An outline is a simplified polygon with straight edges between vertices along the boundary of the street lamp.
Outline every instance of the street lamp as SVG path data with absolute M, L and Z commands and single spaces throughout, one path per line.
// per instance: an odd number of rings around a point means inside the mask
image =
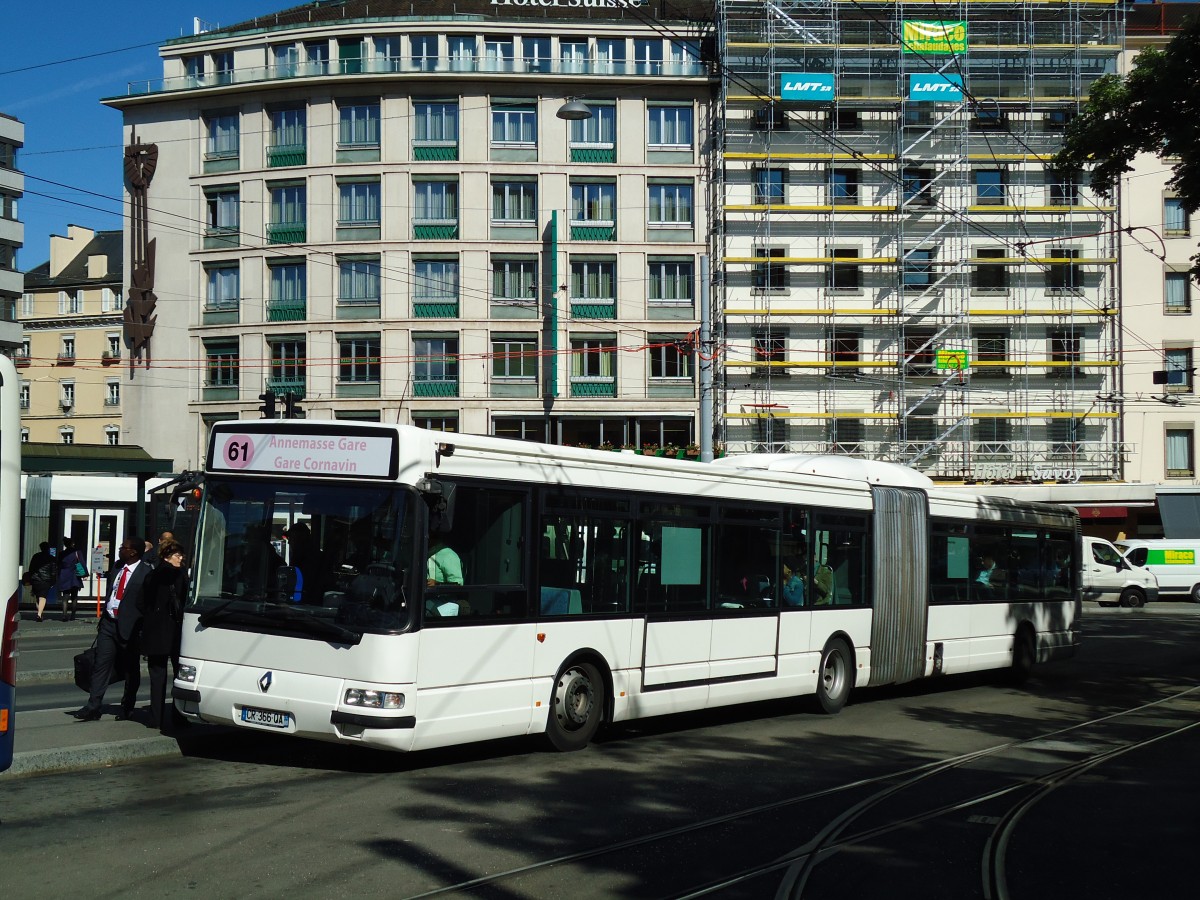
M 577 120 L 585 120 L 592 117 L 592 112 L 588 106 L 577 98 L 570 98 L 557 110 L 556 115 L 559 118 L 572 121 Z

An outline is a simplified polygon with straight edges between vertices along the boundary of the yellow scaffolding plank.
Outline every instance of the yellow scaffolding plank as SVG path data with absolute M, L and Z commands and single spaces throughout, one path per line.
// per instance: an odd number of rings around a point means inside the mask
M 745 316 L 831 316 L 856 317 L 897 316 L 900 310 L 894 308 L 878 309 L 836 309 L 823 308 L 793 308 L 741 309 L 727 308 L 723 310 L 724 315 Z
M 725 211 L 742 212 L 785 212 L 842 213 L 890 213 L 898 211 L 898 206 L 894 205 L 869 206 L 865 205 L 847 204 L 831 205 L 827 204 L 809 205 L 777 204 L 725 204 Z

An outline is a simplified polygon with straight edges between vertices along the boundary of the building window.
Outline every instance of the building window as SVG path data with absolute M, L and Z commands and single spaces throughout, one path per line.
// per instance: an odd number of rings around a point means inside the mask
M 1165 315 L 1187 315 L 1191 313 L 1191 281 L 1188 272 L 1166 272 L 1165 276 L 1164 289 Z
M 120 390 L 121 386 L 119 380 L 108 380 L 106 383 L 105 406 L 115 407 L 120 405 Z
M 381 343 L 379 334 L 344 336 L 339 337 L 339 382 L 344 383 L 379 383 L 381 379 Z
M 447 433 L 459 433 L 459 423 L 458 414 L 453 412 L 431 413 L 413 412 L 412 417 L 412 424 L 416 427 L 432 431 Z
M 516 225 L 527 226 L 536 224 L 537 208 L 537 181 L 505 181 L 492 183 L 492 223 L 498 225 Z
M 572 315 L 578 317 L 597 317 L 610 318 L 615 317 L 615 304 L 616 264 L 615 260 L 583 260 L 572 258 L 570 265 L 570 280 L 569 291 Z
M 753 203 L 760 205 L 781 204 L 785 203 L 786 189 L 785 191 L 786 170 L 777 168 L 754 168 L 753 173 Z
M 1195 477 L 1194 452 L 1194 428 L 1190 426 L 1176 427 L 1166 426 L 1165 433 L 1166 477 Z
M 306 161 L 306 109 L 302 107 L 272 110 L 269 114 L 270 129 L 267 150 L 267 162 L 269 167 L 293 166 L 304 165 Z
M 861 173 L 858 169 L 836 168 L 830 170 L 829 177 L 830 203 L 836 205 L 858 205 L 860 201 L 860 181 Z
M 72 445 L 75 443 L 74 430 L 73 428 L 60 428 L 60 440 L 63 445 Z
M 615 106 L 607 104 L 596 104 L 588 103 L 588 107 L 592 114 L 591 118 L 570 121 L 570 162 L 615 163 L 615 131 L 616 125 Z
M 663 60 L 663 41 L 659 39 L 643 39 L 639 38 L 634 40 L 634 61 L 636 69 L 636 74 L 645 75 L 661 75 Z
M 771 131 L 775 130 L 786 131 L 789 127 L 789 122 L 785 111 L 780 104 L 771 103 L 754 109 L 751 115 L 750 126 L 753 130 L 762 131 Z
M 624 38 L 610 39 L 598 39 L 596 41 L 596 62 L 595 71 L 600 74 L 626 74 L 626 43 Z
M 515 53 L 515 43 L 512 37 L 502 36 L 484 36 L 484 71 L 510 73 L 514 71 Z
M 616 187 L 615 182 L 590 183 L 572 183 L 571 188 L 571 222 L 595 226 L 612 226 L 615 222 L 615 197 Z
M 1184 207 L 1181 198 L 1169 197 L 1163 200 L 1163 225 L 1165 235 L 1173 237 L 1188 236 L 1190 232 L 1190 216 Z
M 538 37 L 522 36 L 521 41 L 521 47 L 522 57 L 526 70 L 532 72 L 548 72 L 552 70 L 551 47 L 551 39 L 547 37 Z
M 835 131 L 853 131 L 862 129 L 862 118 L 858 110 L 844 107 L 839 107 L 828 112 L 827 117 L 827 127 Z
M 339 147 L 351 149 L 376 147 L 380 146 L 380 105 L 378 101 L 344 102 L 339 108 L 339 132 L 338 143 Z
M 26 411 L 30 408 L 31 396 L 31 384 L 27 381 L 21 381 L 19 388 L 19 408 Z
M 239 383 L 239 361 L 240 357 L 237 340 L 213 340 L 204 342 L 206 369 L 206 385 L 210 387 L 237 387 Z
M 1004 454 L 1011 453 L 1012 429 L 1012 421 L 1003 414 L 970 420 L 971 441 L 988 446 L 979 448 L 979 452 L 991 454 Z
M 781 365 L 786 362 L 786 333 L 779 331 L 755 331 L 752 336 L 752 360 L 755 364 L 751 375 L 758 377 L 768 377 L 788 373 Z
M 121 301 L 120 292 L 108 287 L 101 288 L 101 312 L 111 312 L 121 309 Z
M 693 375 L 693 367 L 694 351 L 683 336 L 651 335 L 649 341 L 651 345 L 647 351 L 650 359 L 649 374 L 652 380 L 684 380 L 691 382 Z
M 535 304 L 537 300 L 537 262 L 533 259 L 492 259 L 492 300 L 498 302 L 528 304 Z
M 1079 204 L 1079 178 L 1078 173 L 1046 169 L 1046 177 L 1048 185 L 1049 203 L 1053 206 L 1075 206 Z
M 295 77 L 300 60 L 299 48 L 293 43 L 274 45 L 270 47 L 270 55 L 272 62 L 272 69 L 271 76 L 277 78 L 288 78 Z
M 858 262 L 860 255 L 859 249 L 843 248 L 834 248 L 831 252 L 832 261 L 827 273 L 827 288 L 836 291 L 858 291 L 861 287 L 861 268 Z
M 786 265 L 781 262 L 773 262 L 773 260 L 786 258 L 786 248 L 778 247 L 756 247 L 753 251 L 753 257 L 764 260 L 755 264 L 751 273 L 751 281 L 753 289 L 760 292 L 786 289 L 788 285 L 788 273 Z
M 106 445 L 111 446 L 119 446 L 120 442 L 120 429 L 116 426 L 106 426 L 104 430 L 105 432 Z
M 1073 378 L 1083 373 L 1077 367 L 1081 359 L 1081 336 L 1073 331 L 1051 331 L 1048 335 L 1050 361 L 1053 365 L 1047 370 L 1047 378 Z
M 514 336 L 497 336 L 492 339 L 492 375 L 494 379 L 535 381 L 538 373 L 538 346 L 536 337 L 529 335 L 516 335 Z
M 588 40 L 568 40 L 564 38 L 559 41 L 561 66 L 560 68 L 563 73 L 582 74 L 588 71 Z
M 380 304 L 381 298 L 380 256 L 376 255 L 359 257 L 342 257 L 338 258 L 339 282 L 338 302 L 348 304 Z
M 830 332 L 828 340 L 829 358 L 833 365 L 832 375 L 836 377 L 853 377 L 861 374 L 858 364 L 861 360 L 861 352 L 862 336 L 860 332 L 843 329 L 835 329 Z
M 902 363 L 906 375 L 919 377 L 935 375 L 935 330 L 927 328 L 904 328 L 904 356 Z
M 417 71 L 432 71 L 436 66 L 439 57 L 438 42 L 438 34 L 416 34 L 409 37 L 410 55 L 411 63 Z
M 1049 251 L 1050 261 L 1047 266 L 1045 275 L 1047 291 L 1051 293 L 1064 293 L 1075 292 L 1083 287 L 1082 269 L 1076 261 L 1080 256 L 1080 250 L 1061 247 L 1051 247 Z
M 11 142 L 0 140 L 0 168 L 11 170 L 16 170 L 17 151 L 19 149 Z
M 21 313 L 22 317 L 30 317 L 34 315 L 35 305 L 35 295 L 27 292 L 22 294 L 21 307 Z
M 413 221 L 415 239 L 451 239 L 457 237 L 458 209 L 458 183 L 454 181 L 418 181 L 413 184 L 414 194 Z
M 74 314 L 78 314 L 82 312 L 82 298 L 77 290 L 60 290 L 58 293 L 58 311 L 60 315 Z
M 68 410 L 74 407 L 76 398 L 75 383 L 71 381 L 62 381 L 60 384 L 60 405 L 64 410 Z
M 459 275 L 459 263 L 457 258 L 414 259 L 413 313 L 416 318 L 457 318 L 460 286 Z
M 456 160 L 459 130 L 458 121 L 459 111 L 457 103 L 449 102 L 418 102 L 414 104 L 413 141 L 414 160 L 437 161 Z
M 339 182 L 339 196 L 338 227 L 380 227 L 380 181 L 376 180 Z
M 1165 348 L 1164 353 L 1164 365 L 1167 376 L 1166 393 L 1180 393 L 1191 394 L 1194 389 L 1193 351 L 1190 346 L 1181 348 Z
M 977 335 L 976 342 L 975 377 L 985 378 L 1008 377 L 1008 368 L 1003 364 L 1007 361 L 1008 349 L 1008 333 L 1001 332 L 982 332 Z
M 648 187 L 648 204 L 649 212 L 648 221 L 651 226 L 682 227 L 691 228 L 693 221 L 693 185 L 689 183 L 650 183 Z
M 28 427 L 21 427 L 21 443 L 30 443 L 30 433 Z
M 475 70 L 476 48 L 476 37 L 472 35 L 452 35 L 447 37 L 447 46 L 451 70 L 457 72 L 470 72 Z
M 236 186 L 216 186 L 205 188 L 206 212 L 206 234 L 210 236 L 236 235 L 239 230 L 240 214 L 240 200 L 239 191 Z
M 63 335 L 60 340 L 60 347 L 58 355 L 58 361 L 70 364 L 74 362 L 76 357 L 76 340 L 74 335 Z
M 664 259 L 656 260 L 652 258 L 648 264 L 648 302 L 661 304 L 668 303 L 692 306 L 694 299 L 695 283 L 695 270 L 694 261 L 690 259 Z
M 1005 193 L 1004 172 L 999 169 L 979 169 L 974 171 L 974 178 L 976 197 L 976 203 L 980 205 L 1003 205 L 1005 201 Z
M 575 337 L 570 340 L 571 358 L 570 363 L 571 397 L 616 397 L 616 340 L 610 337 Z
M 992 101 L 990 106 L 978 105 L 970 122 L 970 129 L 975 130 L 994 130 L 1003 127 L 1007 121 L 1007 115 Z
M 1001 248 L 981 248 L 976 251 L 976 262 L 971 273 L 971 287 L 978 293 L 999 293 L 1007 290 L 1008 285 L 1007 276 L 1007 266 L 999 263 L 985 262 L 985 260 L 1002 259 L 1006 257 L 1006 251 Z
M 293 393 L 299 398 L 304 398 L 306 385 L 306 341 L 302 338 L 286 338 L 270 342 L 270 374 L 267 387 L 278 395 Z
M 1049 420 L 1048 431 L 1051 443 L 1051 452 L 1056 456 L 1074 458 L 1082 449 L 1081 445 L 1086 435 L 1084 419 L 1072 417 L 1063 418 L 1054 418 Z
M 862 454 L 868 449 L 863 446 L 865 442 L 865 429 L 863 420 L 859 418 L 852 418 L 834 417 L 828 422 L 827 439 L 833 451 L 851 454 Z
M 648 150 L 691 150 L 693 143 L 693 108 L 689 106 L 662 106 L 650 105 L 648 109 Z
M 903 204 L 908 205 L 928 206 L 933 205 L 934 199 L 932 188 L 933 173 L 929 168 L 904 168 L 901 172 Z
M 233 82 L 234 64 L 234 55 L 232 51 L 226 51 L 224 52 L 213 52 L 212 57 L 214 71 L 216 78 L 218 84 L 229 84 Z
M 120 334 L 112 333 L 108 333 L 106 337 L 108 352 L 113 359 L 119 359 L 121 355 L 122 341 Z
M 533 104 L 511 103 L 498 103 L 493 105 L 491 113 L 491 141 L 493 145 L 501 145 L 529 147 L 537 145 L 537 117 L 536 108 Z
M 183 57 L 183 63 L 186 77 L 190 86 L 197 86 L 202 85 L 205 71 L 205 59 L 203 55 L 190 55 Z
M 209 264 L 205 266 L 207 284 L 206 307 L 211 310 L 238 309 L 240 298 L 240 271 L 238 262 L 222 262 Z
M 903 262 L 902 283 L 905 290 L 924 290 L 934 285 L 934 276 L 933 263 L 935 252 L 932 248 L 914 248 L 905 253 Z
M 457 337 L 441 336 L 414 337 L 414 392 L 417 397 L 454 397 L 458 395 L 459 342 Z
M 271 219 L 268 225 L 268 243 L 303 243 L 306 239 L 306 186 L 302 183 L 288 183 L 269 186 Z
M 237 159 L 239 155 L 239 117 L 237 113 L 220 113 L 209 115 L 205 120 L 207 135 L 205 160 L 214 160 Z
M 303 321 L 306 317 L 306 263 L 302 260 L 282 260 L 268 264 L 270 293 L 267 306 L 267 321 Z

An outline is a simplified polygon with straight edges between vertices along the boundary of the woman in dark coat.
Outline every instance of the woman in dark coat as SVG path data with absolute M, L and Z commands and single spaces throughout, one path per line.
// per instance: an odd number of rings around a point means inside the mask
M 159 547 L 159 563 L 146 579 L 141 599 L 142 626 L 141 637 L 141 653 L 147 657 L 151 691 L 151 726 L 166 730 L 176 719 L 166 707 L 166 675 L 168 658 L 172 662 L 173 674 L 178 675 L 179 655 L 183 609 L 188 594 L 188 581 L 183 546 L 176 541 L 168 540 Z
M 56 586 L 62 603 L 63 621 L 73 620 L 76 615 L 78 593 L 83 586 L 83 582 L 76 569 L 76 563 L 83 565 L 83 560 L 72 539 L 68 537 L 63 541 L 63 550 L 59 563 L 59 568 Z

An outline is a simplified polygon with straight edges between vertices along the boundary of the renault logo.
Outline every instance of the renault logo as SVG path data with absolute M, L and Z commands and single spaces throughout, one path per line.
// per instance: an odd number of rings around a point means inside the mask
M 266 671 L 257 682 L 261 692 L 265 693 L 268 692 L 271 686 L 273 678 L 273 673 L 270 671 Z

